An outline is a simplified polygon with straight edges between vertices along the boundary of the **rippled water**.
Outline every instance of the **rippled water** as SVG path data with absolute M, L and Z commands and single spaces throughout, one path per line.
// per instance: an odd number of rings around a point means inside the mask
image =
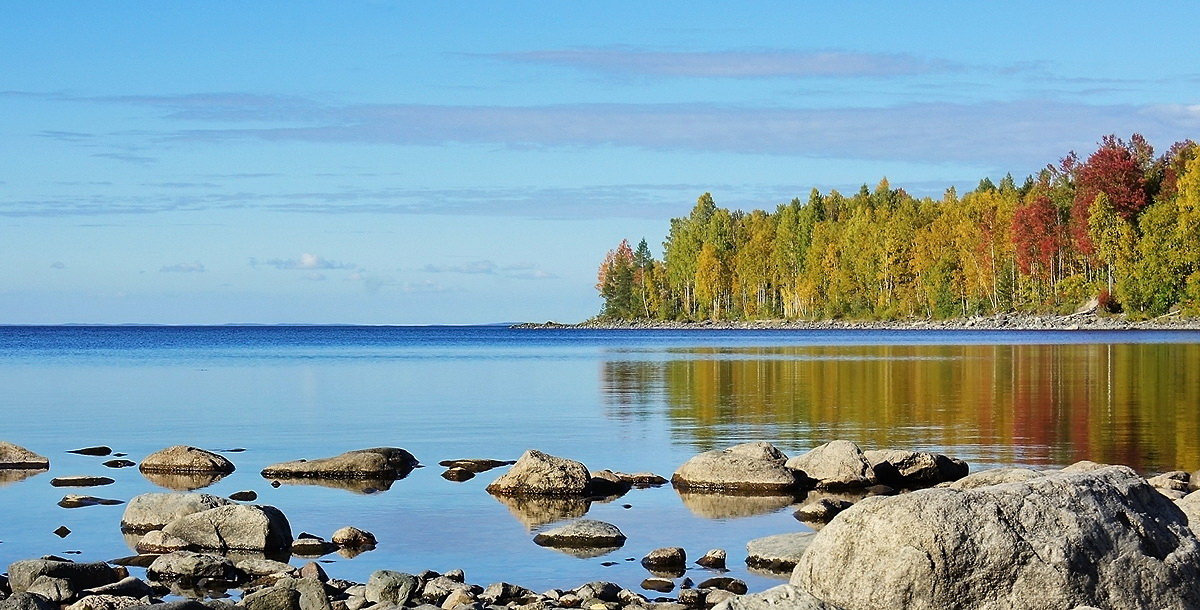
M 77 550 L 81 559 L 110 559 L 131 553 L 118 528 L 122 506 L 59 509 L 63 489 L 49 486 L 52 476 L 102 473 L 118 482 L 84 492 L 120 500 L 182 482 L 146 480 L 136 469 L 108 470 L 99 458 L 66 454 L 66 450 L 103 443 L 135 460 L 173 443 L 228 450 L 239 470 L 204 489 L 222 495 L 249 488 L 288 515 L 294 530 L 326 536 L 345 524 L 373 531 L 381 541 L 378 549 L 351 559 L 332 554 L 326 567 L 332 576 L 363 581 L 372 570 L 466 569 L 470 582 L 506 580 L 541 590 L 605 578 L 632 587 L 647 575 L 634 559 L 659 546 L 684 546 L 693 559 L 714 546 L 729 550 L 731 572 L 761 590 L 776 581 L 745 571 L 744 543 L 754 537 L 807 529 L 791 516 L 794 498 L 735 499 L 680 495 L 669 487 L 634 491 L 611 503 L 499 501 L 482 490 L 502 469 L 457 484 L 440 479 L 439 460 L 467 457 L 513 459 L 529 447 L 582 461 L 594 470 L 653 471 L 666 476 L 696 452 L 748 440 L 772 440 L 791 455 L 833 438 L 849 438 L 864 446 L 933 449 L 967 459 L 974 467 L 1011 463 L 1056 466 L 1082 459 L 1127 463 L 1144 472 L 1200 468 L 1200 332 L 629 331 L 515 330 L 497 327 L 0 327 L 0 437 L 51 457 L 51 473 L 0 483 L 0 562 Z M 257 472 L 270 463 L 380 445 L 403 446 L 429 466 L 377 493 L 311 485 L 270 486 Z M 584 560 L 533 545 L 532 536 L 552 522 L 583 514 L 616 524 L 630 537 L 624 549 Z M 74 531 L 63 540 L 50 532 L 62 524 Z

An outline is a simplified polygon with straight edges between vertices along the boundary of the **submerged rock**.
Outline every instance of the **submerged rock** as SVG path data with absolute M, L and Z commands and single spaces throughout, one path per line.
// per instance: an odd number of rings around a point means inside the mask
M 261 475 L 266 478 L 388 479 L 397 479 L 405 477 L 419 462 L 410 452 L 400 448 L 386 447 L 378 447 L 347 452 L 336 456 L 310 460 L 299 460 L 271 465 L 261 471 Z
M 691 458 L 677 469 L 671 480 L 677 489 L 754 494 L 796 490 L 805 479 L 785 465 L 786 457 L 771 444 L 758 442 L 742 444 L 723 450 L 705 452 Z
M 292 542 L 290 526 L 282 511 L 270 506 L 240 505 L 227 505 L 179 517 L 164 527 L 163 532 L 185 540 L 193 547 L 218 550 L 247 550 L 270 551 L 289 549 Z
M 167 473 L 218 473 L 227 474 L 235 471 L 235 465 L 226 458 L 213 452 L 195 447 L 183 445 L 177 445 L 160 450 L 144 458 L 139 467 L 142 472 Z
M 47 470 L 50 465 L 48 459 L 21 446 L 0 440 L 0 469 L 37 470 Z
M 614 525 L 604 522 L 587 519 L 580 519 L 559 527 L 537 534 L 534 538 L 534 543 L 541 546 L 566 548 L 621 547 L 626 540 L 626 536 Z
M 1046 475 L 1020 482 L 970 489 L 929 489 L 892 497 L 868 498 L 843 513 L 817 535 L 792 575 L 792 582 L 818 598 L 847 610 L 899 607 L 922 608 L 1071 608 L 1085 604 L 1116 610 L 1143 608 L 1188 608 L 1200 605 L 1200 545 L 1178 508 L 1127 467 L 1112 467 L 1092 472 Z
M 486 490 L 493 495 L 536 495 L 559 496 L 589 496 L 589 486 L 592 478 L 587 468 L 580 462 L 547 454 L 536 450 L 527 450 L 506 473 L 487 486 Z

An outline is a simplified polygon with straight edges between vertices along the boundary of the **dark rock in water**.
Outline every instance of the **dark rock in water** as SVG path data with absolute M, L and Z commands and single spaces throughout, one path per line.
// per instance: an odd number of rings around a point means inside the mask
M 144 458 L 139 467 L 142 472 L 163 473 L 191 473 L 228 474 L 235 470 L 234 464 L 226 458 L 210 451 L 186 445 L 176 445 L 158 451 Z
M 516 464 L 515 460 L 474 459 L 473 459 L 457 459 L 453 460 L 442 460 L 438 465 L 448 468 L 459 468 L 470 471 L 474 473 L 481 473 L 502 466 Z
M 271 465 L 261 471 L 262 477 L 283 479 L 292 478 L 365 479 L 398 479 L 404 477 L 419 464 L 416 458 L 405 449 L 386 447 L 381 447 L 347 452 L 333 457 L 310 460 L 299 460 Z
M 105 446 L 92 446 L 68 451 L 68 453 L 91 456 L 107 456 L 112 454 L 112 448 Z
M 865 457 L 871 465 L 879 482 L 895 488 L 921 488 L 964 478 L 969 472 L 969 467 L 966 462 L 940 454 L 899 450 L 875 450 L 863 452 Z
M 498 478 L 485 489 L 493 495 L 537 495 L 560 496 L 588 496 L 591 476 L 587 468 L 580 462 L 547 454 L 536 450 L 527 450 L 507 472 Z
M 228 505 L 186 515 L 170 522 L 162 531 L 183 539 L 198 548 L 220 550 L 249 550 L 268 551 L 289 549 L 292 542 L 290 525 L 282 512 L 272 506 Z
M 627 537 L 614 525 L 599 521 L 586 519 L 580 519 L 536 535 L 534 539 L 535 544 L 542 546 L 566 548 L 619 547 L 623 545 Z
M 0 469 L 45 470 L 50 466 L 48 459 L 25 448 L 8 442 L 0 441 Z
M 319 557 L 337 550 L 337 546 L 318 537 L 301 535 L 291 544 L 291 551 L 293 555 L 303 557 Z
M 441 474 L 442 478 L 452 481 L 461 482 L 469 480 L 475 477 L 475 472 L 461 467 L 451 467 Z
M 801 522 L 822 524 L 828 522 L 841 512 L 853 506 L 852 502 L 846 500 L 834 498 L 822 498 L 807 504 L 795 511 L 794 517 Z
M 140 567 L 145 568 L 150 566 L 159 555 L 157 554 L 139 554 L 141 555 L 130 556 L 113 559 L 107 562 L 111 564 L 121 566 Z
M 53 533 L 61 538 L 64 538 L 73 532 L 65 526 L 60 526 L 52 532 Z
M 376 538 L 372 533 L 350 526 L 346 526 L 335 531 L 331 537 L 331 541 L 338 546 L 349 548 L 355 548 L 372 547 L 377 544 Z
M 685 550 L 681 547 L 666 547 L 652 550 L 646 556 L 641 559 L 641 564 L 648 569 L 653 570 L 660 570 L 672 568 L 684 568 L 686 565 L 686 555 Z
M 232 453 L 237 453 L 244 452 L 247 450 L 244 448 L 231 448 L 229 449 L 224 449 L 219 451 L 221 452 Z
M 745 582 L 739 579 L 728 577 L 713 577 L 705 580 L 699 583 L 698 587 L 704 589 L 719 589 L 731 592 L 739 595 L 744 594 L 749 590 Z
M 625 494 L 632 488 L 632 484 L 620 478 L 616 473 L 606 470 L 602 470 L 591 474 L 587 488 L 587 492 L 589 496 L 602 498 L 611 497 L 618 497 Z
M 116 469 L 131 467 L 136 465 L 136 463 L 130 460 L 124 459 L 112 459 L 114 460 L 109 460 L 102 463 L 103 466 Z
M 68 476 L 66 477 L 57 477 L 51 480 L 51 485 L 57 487 L 81 487 L 102 486 L 112 484 L 115 480 L 107 477 L 95 476 Z
M 231 500 L 242 501 L 253 501 L 258 498 L 258 494 L 252 490 L 245 490 L 232 493 L 229 497 Z
M 785 466 L 786 458 L 778 449 L 768 443 L 757 442 L 737 445 L 724 450 L 706 452 L 695 456 L 679 467 L 672 477 L 672 482 L 678 490 L 707 491 L 747 494 L 757 494 L 797 490 L 804 485 L 806 480 L 803 476 Z
M 121 525 L 123 530 L 135 532 L 145 532 L 163 527 L 181 517 L 218 507 L 232 504 L 228 499 L 213 495 L 196 493 L 148 493 L 134 497 L 127 506 L 122 516 Z
M 654 577 L 645 579 L 642 581 L 641 586 L 643 589 L 666 593 L 672 591 L 675 587 L 674 582 L 670 580 L 661 578 Z
M 99 505 L 119 505 L 125 503 L 121 500 L 100 498 L 92 496 L 69 494 L 63 497 L 58 503 L 59 506 L 65 508 L 75 508 Z
M 112 595 L 128 597 L 138 597 L 155 596 L 155 591 L 149 585 L 140 579 L 132 576 L 128 576 L 116 582 L 84 590 L 81 593 L 88 595 Z
M 722 570 L 726 568 L 726 563 L 727 555 L 725 549 L 711 549 L 695 562 L 700 566 L 712 569 L 720 569 Z
M 817 534 L 793 573 L 792 584 L 833 605 L 848 608 L 876 607 L 963 608 L 1070 608 L 1085 605 L 1114 609 L 1200 607 L 1200 542 L 1190 530 L 1184 513 L 1129 468 L 1115 466 L 1089 472 L 1048 474 L 1017 482 L 968 489 L 936 488 L 890 497 L 868 498 L 842 514 Z
M 26 591 L 39 577 L 44 576 L 66 579 L 77 591 L 101 586 L 116 582 L 122 577 L 115 569 L 102 562 L 81 563 L 58 559 L 34 559 L 14 562 L 8 568 L 10 589 L 15 593 Z

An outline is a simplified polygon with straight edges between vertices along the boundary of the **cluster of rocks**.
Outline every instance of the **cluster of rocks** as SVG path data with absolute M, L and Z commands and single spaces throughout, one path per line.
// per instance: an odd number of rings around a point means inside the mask
M 522 323 L 511 327 L 519 329 L 677 330 L 896 330 L 1150 330 L 1166 329 L 1175 330 L 1200 330 L 1200 320 L 1177 316 L 1166 316 L 1148 320 L 1131 320 L 1123 316 L 1098 315 L 1093 311 L 1082 311 L 1071 315 L 1043 315 L 1008 312 L 987 316 L 976 316 L 941 320 L 929 319 L 905 319 L 881 321 L 857 320 L 780 320 L 776 319 L 740 321 L 724 320 L 683 321 L 646 319 L 630 320 L 591 319 L 575 325 L 550 321 L 542 323 Z

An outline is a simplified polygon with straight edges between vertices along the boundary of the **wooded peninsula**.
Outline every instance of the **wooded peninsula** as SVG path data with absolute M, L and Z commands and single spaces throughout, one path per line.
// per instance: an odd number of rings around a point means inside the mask
M 671 219 L 661 260 L 656 260 L 644 238 L 635 249 L 624 239 L 600 264 L 596 288 L 604 300 L 599 320 L 698 320 L 941 319 L 1004 313 L 1063 314 L 1094 298 L 1102 312 L 1123 313 L 1131 320 L 1167 315 L 1200 316 L 1200 146 L 1191 140 L 1179 141 L 1158 157 L 1145 138 L 1136 134 L 1127 141 L 1108 135 L 1084 161 L 1073 152 L 1018 184 L 1009 173 L 996 183 L 985 177 L 974 190 L 961 195 L 951 186 L 939 200 L 914 197 L 882 178 L 873 190 L 865 184 L 853 195 L 812 190 L 806 201 L 796 198 L 769 211 L 718 208 L 709 192 L 701 195 L 689 216 Z

